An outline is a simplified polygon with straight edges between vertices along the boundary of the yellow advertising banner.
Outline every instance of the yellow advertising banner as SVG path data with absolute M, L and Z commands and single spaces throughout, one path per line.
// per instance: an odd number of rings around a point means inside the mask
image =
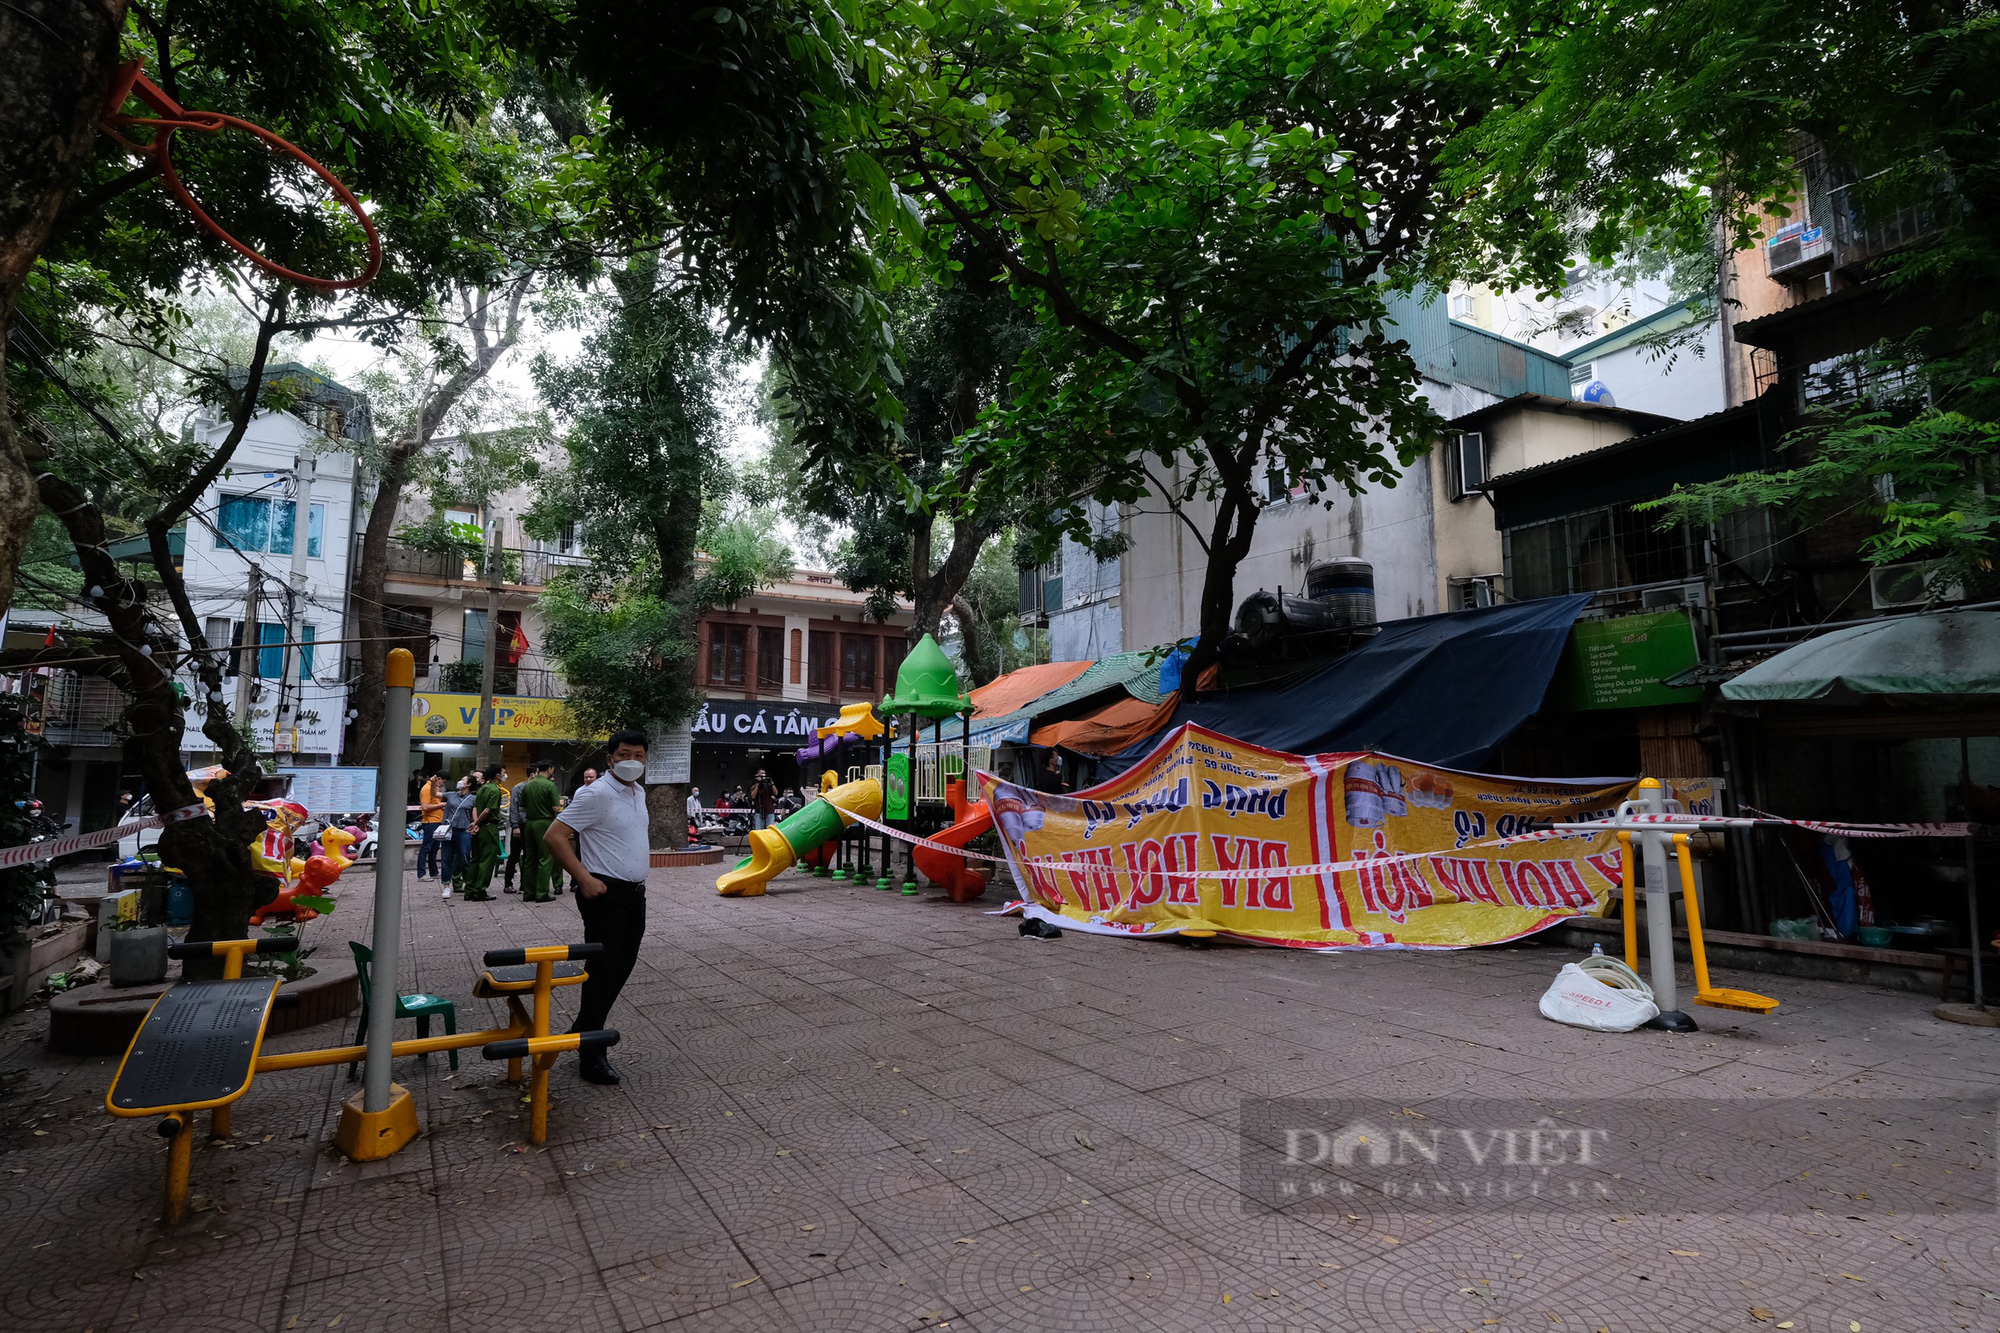
M 580 739 L 561 700 L 495 695 L 491 735 L 498 741 L 544 741 Z M 411 730 L 414 739 L 439 741 L 477 738 L 481 697 L 476 694 L 418 693 L 413 696 Z
M 1263 944 L 1311 948 L 1387 947 L 1454 948 L 1516 939 L 1570 917 L 1604 914 L 1623 879 L 1619 844 L 1611 833 L 1494 845 L 1552 823 L 1610 816 L 1634 792 L 1631 781 L 1526 779 L 1466 773 L 1370 753 L 1295 755 L 1267 750 L 1186 725 L 1120 777 L 1074 796 L 1042 793 L 983 775 L 998 829 L 1022 899 L 1059 917 L 1063 926 L 1130 936 L 1162 935 L 1197 928 Z M 1672 794 L 1692 813 L 1714 813 L 1712 782 L 1679 782 Z

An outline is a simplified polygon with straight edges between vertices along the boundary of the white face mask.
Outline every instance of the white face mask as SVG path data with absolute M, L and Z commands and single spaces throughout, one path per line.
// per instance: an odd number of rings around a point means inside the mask
M 644 761 L 627 759 L 612 764 L 612 773 L 626 783 L 636 782 L 645 774 L 646 766 Z

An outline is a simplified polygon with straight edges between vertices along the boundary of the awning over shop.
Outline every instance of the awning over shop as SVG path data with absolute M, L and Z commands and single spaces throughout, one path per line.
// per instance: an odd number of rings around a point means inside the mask
M 1265 748 L 1301 754 L 1368 750 L 1447 767 L 1476 767 L 1528 717 L 1538 711 L 1576 619 L 1590 599 L 1587 593 L 1389 622 L 1366 645 L 1326 665 L 1269 685 L 1201 695 L 1175 712 L 1172 724 L 1193 723 Z M 1114 772 L 1143 756 L 1143 749 L 1127 749 L 1110 762 Z
M 2000 611 L 1949 611 L 1905 616 L 1833 631 L 1782 651 L 1722 685 L 1722 695 L 1729 700 L 1855 703 L 1871 698 L 1895 697 L 1917 702 L 1961 701 L 1988 704 L 2000 703 Z
M 1128 697 L 1112 703 L 1085 717 L 1053 723 L 1036 729 L 1029 736 L 1031 743 L 1038 746 L 1061 747 L 1089 754 L 1106 755 L 1114 754 L 1157 733 L 1171 721 L 1175 706 L 1173 699 L 1150 703 L 1138 698 Z
M 1092 663 L 1086 660 L 1045 663 L 1017 669 L 969 692 L 975 706 L 974 721 L 1004 716 L 1019 711 L 1038 699 L 1068 684 L 1089 669 Z
M 1122 696 L 1141 696 L 1154 685 L 1148 677 L 1157 677 L 1157 661 L 1145 650 L 1115 654 L 1087 665 L 1064 684 L 1040 694 L 1012 712 L 994 718 L 977 711 L 973 724 L 973 739 L 975 744 L 997 744 L 1007 741 L 1024 741 L 1036 721 L 1090 700 L 1093 696 L 1109 691 L 1120 691 Z M 960 724 L 949 719 L 938 727 L 927 727 L 922 735 L 925 742 L 954 741 L 960 736 Z M 1025 668 L 993 682 L 987 689 L 1033 668 Z M 1062 662 L 1062 668 L 1077 664 Z
M 1769 467 L 1773 459 L 1767 443 L 1780 433 L 1770 419 L 1775 410 L 1774 393 L 1739 406 L 1635 436 L 1611 445 L 1492 478 L 1485 491 L 1493 504 L 1496 528 L 1508 530 L 1615 505 L 1659 498 L 1680 484 L 1691 484 Z

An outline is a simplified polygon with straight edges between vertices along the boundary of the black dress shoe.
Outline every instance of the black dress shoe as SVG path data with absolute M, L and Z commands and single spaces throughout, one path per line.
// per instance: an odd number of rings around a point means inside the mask
M 600 1051 L 592 1058 L 586 1058 L 581 1061 L 580 1072 L 582 1078 L 588 1082 L 601 1085 L 617 1085 L 621 1082 L 620 1077 L 605 1056 Z

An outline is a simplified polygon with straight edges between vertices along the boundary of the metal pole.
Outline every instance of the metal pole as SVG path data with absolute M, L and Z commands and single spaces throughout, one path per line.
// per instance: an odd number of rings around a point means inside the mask
M 388 654 L 378 777 L 377 850 L 371 1005 L 368 1015 L 363 1111 L 373 1114 L 388 1110 L 391 1097 L 391 1071 L 400 948 L 410 746 L 409 722 L 414 681 L 414 659 L 406 649 L 394 649 Z
M 307 596 L 310 514 L 316 471 L 316 455 L 309 451 L 297 455 L 295 465 L 291 559 L 279 703 L 274 715 L 275 731 L 272 750 L 277 754 L 295 753 L 303 695 L 302 613 Z
M 1678 1009 L 1676 969 L 1671 908 L 1672 888 L 1667 869 L 1667 850 L 1672 834 L 1666 830 L 1648 828 L 1637 835 L 1643 847 L 1646 881 L 1647 942 L 1651 983 L 1660 1013 L 1648 1026 L 1681 1032 L 1697 1030 L 1693 1020 Z M 1663 814 L 1666 808 L 1665 789 L 1658 779 L 1646 778 L 1640 785 L 1640 806 L 1646 814 Z
M 252 560 L 249 564 L 249 578 L 244 609 L 243 627 L 236 653 L 237 680 L 235 706 L 235 719 L 239 725 L 249 721 L 254 701 L 254 690 L 257 673 L 258 653 L 255 646 L 259 640 L 258 622 L 261 599 L 262 570 L 258 563 Z
M 503 556 L 500 548 L 501 524 L 497 518 L 490 524 L 488 550 L 488 590 L 482 663 L 482 678 L 476 752 L 481 770 L 489 773 L 496 756 L 493 750 L 491 731 L 494 706 L 494 684 L 496 671 L 498 620 Z
M 1965 840 L 1965 857 L 1971 953 L 1970 964 L 1972 1003 L 1975 1009 L 1984 1010 L 1983 972 L 1981 958 L 1982 947 L 1977 900 L 1976 845 L 1974 837 L 1969 834 Z M 1961 734 L 1961 791 L 1969 801 L 1972 791 L 1968 735 Z

